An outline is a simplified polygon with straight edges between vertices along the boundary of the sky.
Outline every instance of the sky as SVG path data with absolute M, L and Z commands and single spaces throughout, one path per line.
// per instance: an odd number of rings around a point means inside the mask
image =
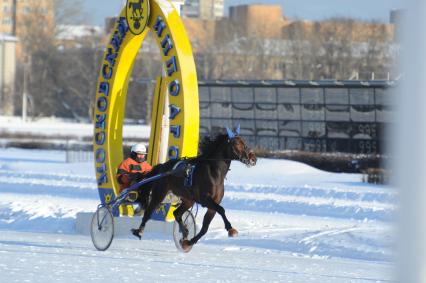
M 227 13 L 229 6 L 235 6 L 235 5 L 260 3 L 265 4 L 281 4 L 283 8 L 283 12 L 285 16 L 291 19 L 298 19 L 319 20 L 332 17 L 349 17 L 366 20 L 376 20 L 382 22 L 389 22 L 390 10 L 404 8 L 404 0 L 225 0 L 225 13 Z M 104 25 L 104 17 L 117 15 L 122 7 L 123 0 L 90 0 L 88 1 L 82 1 L 84 6 L 85 13 L 91 17 L 87 17 L 87 23 L 98 25 Z

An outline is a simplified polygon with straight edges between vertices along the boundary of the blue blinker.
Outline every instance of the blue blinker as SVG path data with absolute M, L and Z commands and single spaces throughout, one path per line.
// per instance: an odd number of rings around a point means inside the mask
M 227 126 L 226 128 L 227 134 L 229 139 L 231 139 L 235 138 L 236 135 L 234 134 L 232 130 L 230 130 Z

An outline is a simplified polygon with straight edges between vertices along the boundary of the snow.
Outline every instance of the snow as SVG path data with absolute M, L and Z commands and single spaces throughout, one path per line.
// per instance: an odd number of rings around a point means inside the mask
M 393 268 L 394 220 L 398 195 L 393 187 L 362 183 L 360 174 L 340 174 L 324 172 L 298 162 L 282 160 L 259 159 L 257 166 L 249 169 L 239 162 L 233 162 L 225 182 L 226 188 L 223 205 L 232 224 L 240 232 L 237 238 L 228 238 L 221 218 L 216 215 L 208 232 L 188 255 L 176 251 L 171 235 L 146 233 L 141 242 L 130 236 L 116 237 L 108 251 L 100 252 L 93 247 L 90 236 L 76 234 L 75 226 L 76 214 L 80 212 L 94 212 L 99 201 L 94 171 L 92 162 L 66 163 L 65 151 L 31 150 L 7 148 L 0 151 L 0 278 L 8 278 L 6 282 L 115 282 L 119 281 L 170 282 L 393 282 Z M 200 226 L 205 209 L 198 207 L 197 222 Z
M 56 28 L 58 32 L 57 36 L 55 37 L 59 40 L 75 40 L 81 38 L 88 37 L 96 35 L 97 36 L 102 36 L 103 34 L 103 28 L 99 26 L 81 25 L 57 25 Z
M 394 234 L 398 195 L 394 187 L 364 184 L 360 174 L 340 174 L 325 172 L 297 162 L 284 160 L 260 159 L 253 169 L 234 161 L 225 183 L 226 189 L 223 205 L 232 224 L 240 232 L 237 238 L 228 239 L 221 217 L 215 217 L 208 232 L 188 255 L 176 251 L 171 234 L 145 233 L 143 240 L 139 241 L 130 236 L 117 236 L 107 252 L 99 252 L 93 247 L 90 237 L 76 233 L 76 215 L 80 212 L 94 212 L 99 202 L 93 164 L 89 162 L 67 163 L 66 153 L 62 151 L 3 148 L 0 152 L 0 262 L 0 278 L 8 278 L 8 282 L 102 282 L 131 281 L 156 282 L 332 282 L 393 282 Z M 93 130 L 92 125 L 48 118 L 27 122 L 14 118 L 0 116 L 0 133 L 43 136 L 47 139 L 64 136 L 80 139 L 91 137 Z M 145 138 L 149 136 L 149 127 L 141 125 L 125 125 L 123 132 L 124 137 Z M 197 223 L 201 225 L 205 209 L 198 207 Z
M 22 121 L 22 119 L 18 117 L 0 116 L 0 134 L 4 135 L 17 134 L 24 135 L 43 136 L 52 139 L 52 136 L 59 137 L 74 137 L 79 139 L 88 138 L 92 138 L 93 134 L 93 124 L 88 123 L 69 121 L 58 118 L 39 118 L 27 121 Z M 150 132 L 150 127 L 145 125 L 133 124 L 128 124 L 126 123 L 123 128 L 123 137 L 128 138 L 149 138 Z
M 234 247 L 227 247 L 199 245 L 196 250 L 188 254 L 181 254 L 170 251 L 170 243 L 164 240 L 142 240 L 135 245 L 135 240 L 121 239 L 119 245 L 113 245 L 107 252 L 98 252 L 91 247 L 86 237 L 75 235 L 62 235 L 58 237 L 51 234 L 38 234 L 30 233 L 17 235 L 11 231 L 0 234 L 0 254 L 5 255 L 0 258 L 0 274 L 8 274 L 8 282 L 49 282 L 53 281 L 58 282 L 216 282 L 389 282 L 389 280 L 381 280 L 377 274 L 387 273 L 388 268 L 385 264 L 379 263 L 357 262 L 355 266 L 353 262 L 342 260 L 314 258 L 307 259 L 289 254 L 284 254 L 274 251 L 249 249 Z M 13 265 L 9 263 L 12 254 L 19 254 Z M 334 266 L 330 271 L 329 265 Z

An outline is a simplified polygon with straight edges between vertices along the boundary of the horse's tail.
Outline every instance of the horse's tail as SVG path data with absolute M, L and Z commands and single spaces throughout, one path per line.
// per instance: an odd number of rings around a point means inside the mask
M 161 179 L 147 183 L 143 185 L 141 190 L 140 191 L 140 195 L 139 200 L 145 208 L 149 204 L 150 198 L 151 193 L 157 182 L 161 181 Z M 178 161 L 173 160 L 162 164 L 155 165 L 151 171 L 146 174 L 145 178 L 148 178 L 156 176 L 160 174 L 165 173 L 171 170 L 173 166 L 173 164 L 177 162 Z
M 144 209 L 146 209 L 148 206 L 150 201 L 150 197 L 152 190 L 152 186 L 153 185 L 149 184 L 145 186 L 144 187 L 139 193 L 138 200 Z

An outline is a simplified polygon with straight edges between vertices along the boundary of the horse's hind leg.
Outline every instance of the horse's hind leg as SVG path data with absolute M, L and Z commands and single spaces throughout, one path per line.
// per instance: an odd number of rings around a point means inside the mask
M 164 186 L 154 186 L 152 190 L 152 195 L 151 200 L 148 205 L 144 212 L 143 218 L 141 223 L 138 229 L 131 229 L 132 234 L 140 239 L 142 237 L 146 223 L 151 217 L 152 213 L 158 206 L 165 197 L 167 193 L 167 189 L 163 189 L 166 187 Z
M 205 204 L 207 207 L 208 208 L 217 211 L 221 216 L 224 222 L 225 226 L 225 228 L 228 232 L 228 236 L 231 237 L 235 237 L 238 235 L 238 231 L 236 229 L 232 228 L 232 226 L 228 219 L 227 218 L 225 213 L 225 209 L 220 205 L 213 200 L 212 198 L 208 198 Z
M 138 197 L 136 201 L 139 202 L 142 208 L 143 209 L 145 210 L 147 208 L 149 201 L 151 189 L 150 187 L 146 187 L 148 188 L 143 188 L 140 190 L 139 191 Z
M 188 200 L 183 199 L 181 204 L 173 213 L 175 217 L 175 219 L 178 223 L 183 235 L 183 240 L 187 239 L 189 233 L 188 229 L 184 224 L 182 220 L 182 216 L 184 212 L 188 210 L 193 204 L 193 202 Z

